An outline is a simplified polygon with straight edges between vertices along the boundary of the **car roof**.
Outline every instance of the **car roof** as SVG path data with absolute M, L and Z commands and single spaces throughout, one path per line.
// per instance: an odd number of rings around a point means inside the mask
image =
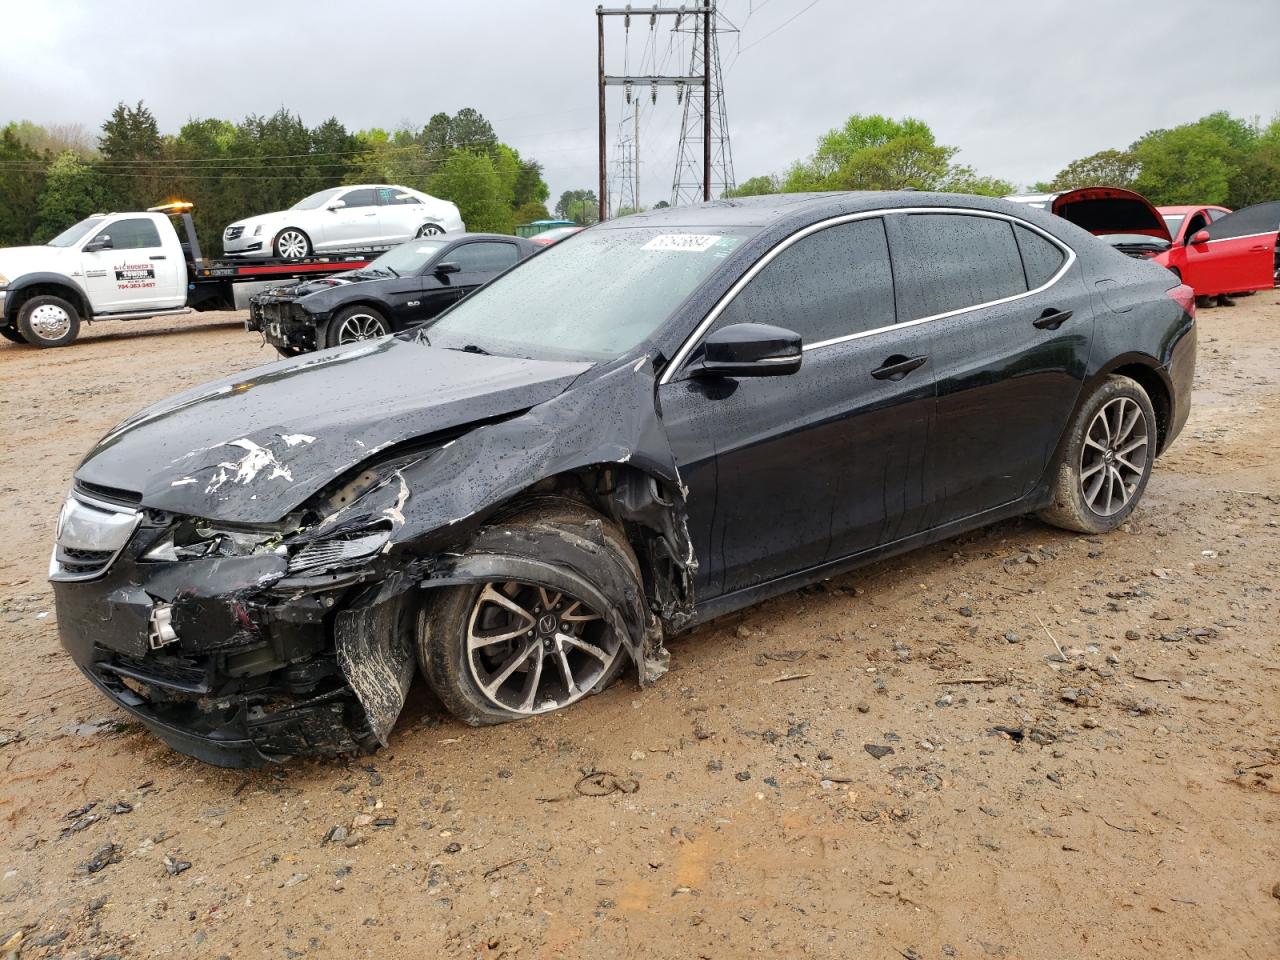
M 762 229 L 784 221 L 815 220 L 825 217 L 899 207 L 964 207 L 1002 212 L 1012 212 L 1005 200 L 977 195 L 906 190 L 889 191 L 854 191 L 811 193 L 777 194 L 718 200 L 633 214 L 597 225 L 594 229 L 677 226 L 738 227 Z
M 1220 205 L 1206 204 L 1201 204 L 1197 205 L 1166 205 L 1158 206 L 1157 209 L 1161 214 L 1188 214 L 1202 209 L 1219 210 L 1226 210 L 1230 209 Z
M 523 239 L 512 235 L 483 232 L 469 232 L 465 231 L 445 234 L 434 237 L 426 237 L 418 239 L 441 239 L 453 242 L 464 240 L 487 239 L 515 242 Z

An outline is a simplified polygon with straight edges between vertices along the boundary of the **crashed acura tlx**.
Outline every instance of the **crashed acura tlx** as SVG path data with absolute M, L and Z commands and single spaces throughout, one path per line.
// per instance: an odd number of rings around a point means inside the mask
M 471 724 L 496 723 L 564 707 L 603 688 L 630 664 L 643 685 L 666 671 L 665 638 L 684 627 L 864 562 L 1012 515 L 1033 512 L 1067 528 L 1101 534 L 1121 524 L 1139 501 L 1155 459 L 1186 422 L 1195 349 L 1194 298 L 1166 269 L 1123 256 L 1063 219 L 994 199 L 910 192 L 752 198 L 638 215 L 583 231 L 520 265 L 423 327 L 264 366 L 172 397 L 130 418 L 101 439 L 79 466 L 60 516 L 50 572 L 63 644 L 89 680 L 178 751 L 231 767 L 385 746 L 417 668 L 447 708 Z

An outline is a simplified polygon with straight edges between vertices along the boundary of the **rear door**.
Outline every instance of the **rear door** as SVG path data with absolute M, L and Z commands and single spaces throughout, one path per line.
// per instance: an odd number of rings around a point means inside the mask
M 1089 296 L 1069 248 L 1022 221 L 998 215 L 940 212 L 899 214 L 888 218 L 900 317 L 926 332 L 937 384 L 937 421 L 930 448 L 930 527 L 983 513 L 1027 494 L 1043 474 L 1066 427 L 1083 383 L 1094 324 Z
M 1210 239 L 1204 243 L 1187 244 L 1187 272 L 1184 278 L 1195 290 L 1198 295 L 1212 295 L 1268 289 L 1274 286 L 1277 234 L 1280 229 L 1280 200 L 1247 207 L 1223 216 L 1206 227 Z
M 377 193 L 379 204 L 379 222 L 382 235 L 388 241 L 394 243 L 402 242 L 413 238 L 425 219 L 425 208 L 420 200 L 400 187 L 379 187 Z
M 89 237 L 82 247 L 81 259 L 86 288 L 95 313 L 115 313 L 174 308 L 185 304 L 186 268 L 177 243 L 163 244 L 158 223 L 150 217 L 121 217 L 106 224 Z

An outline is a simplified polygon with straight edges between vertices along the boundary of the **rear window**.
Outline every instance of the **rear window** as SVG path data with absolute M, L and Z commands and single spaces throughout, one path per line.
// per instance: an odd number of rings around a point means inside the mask
M 1014 231 L 1022 261 L 1027 284 L 1030 289 L 1036 289 L 1047 283 L 1061 267 L 1065 257 L 1061 249 L 1041 235 L 1021 225 L 1015 225 Z
M 902 220 L 902 250 L 897 243 L 893 249 L 896 276 L 900 278 L 899 319 L 906 321 L 947 313 L 1025 293 L 1028 287 L 1012 223 L 1006 220 L 960 214 L 910 214 Z

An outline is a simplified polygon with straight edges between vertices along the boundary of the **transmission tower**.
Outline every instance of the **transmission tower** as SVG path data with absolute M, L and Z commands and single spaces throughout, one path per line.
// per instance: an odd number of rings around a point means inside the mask
M 637 99 L 630 114 L 619 123 L 619 136 L 614 153 L 616 159 L 614 163 L 616 189 L 610 188 L 610 199 L 617 198 L 612 212 L 615 217 L 623 209 L 639 210 L 640 206 L 639 171 L 639 103 Z
M 676 28 L 693 36 L 689 77 L 704 76 L 708 81 L 700 91 L 678 90 L 678 95 L 683 92 L 683 116 L 670 202 L 672 206 L 698 202 L 718 196 L 735 185 L 731 145 L 725 105 L 718 38 L 722 32 L 732 32 L 732 28 L 725 28 L 717 16 L 715 0 L 707 0 L 707 15 L 689 17 L 690 24 Z M 711 147 L 709 153 L 704 146 L 709 140 Z

